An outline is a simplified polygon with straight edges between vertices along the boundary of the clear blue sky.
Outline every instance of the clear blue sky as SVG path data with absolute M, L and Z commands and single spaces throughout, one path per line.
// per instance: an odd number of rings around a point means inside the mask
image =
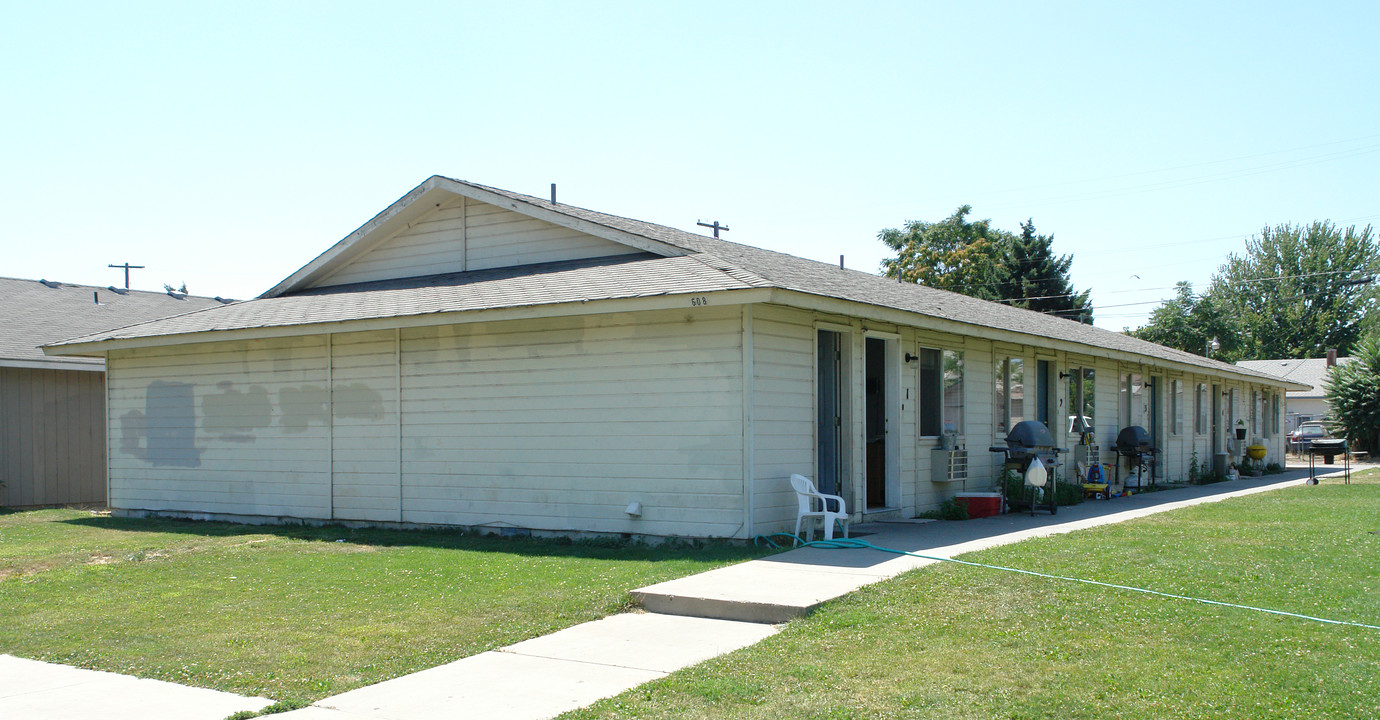
M 1152 307 L 1180 279 L 1202 285 L 1227 255 L 1266 225 L 1322 219 L 1364 224 L 1380 220 L 1380 66 L 1375 55 L 1380 3 L 953 3 L 698 3 L 66 3 L 6 2 L 0 27 L 2 275 L 104 285 L 123 282 L 108 263 L 134 262 L 137 289 L 186 284 L 193 293 L 245 298 L 266 290 L 430 175 L 439 174 L 543 196 L 556 181 L 563 202 L 688 229 L 701 219 L 726 222 L 735 241 L 874 271 L 886 253 L 875 234 L 911 219 L 941 220 L 963 203 L 1011 231 L 1028 217 L 1074 259 L 1074 283 L 1092 288 L 1100 327 L 1139 326 Z

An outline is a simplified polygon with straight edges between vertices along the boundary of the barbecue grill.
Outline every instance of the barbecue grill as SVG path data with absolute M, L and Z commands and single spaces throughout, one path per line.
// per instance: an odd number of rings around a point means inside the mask
M 1042 422 L 1027 420 L 1015 424 L 1005 438 L 1006 445 L 990 447 L 989 451 L 1005 453 L 1005 463 L 1015 465 L 1024 479 L 1033 460 L 1038 457 L 1048 473 L 1047 480 L 1043 487 L 1035 487 L 1023 481 L 1022 502 L 1028 502 L 1032 514 L 1039 505 L 1053 514 L 1057 513 L 1056 497 L 1058 456 L 1067 449 L 1055 447 L 1053 439 L 1047 427 Z M 1010 505 L 1005 479 L 1002 483 L 1003 504 Z
M 1129 426 L 1118 432 L 1115 449 L 1118 456 L 1126 458 L 1129 468 L 1135 468 L 1136 486 L 1138 490 L 1141 486 L 1141 478 L 1145 477 L 1146 470 L 1150 471 L 1150 485 L 1154 485 L 1154 456 L 1161 451 L 1156 448 L 1148 431 L 1142 426 Z M 1118 481 L 1120 481 L 1121 463 L 1117 464 Z
M 1315 458 L 1321 454 L 1324 458 L 1324 464 L 1329 465 L 1333 464 L 1335 456 L 1341 454 L 1344 459 L 1344 476 L 1346 484 L 1350 484 L 1350 455 L 1347 440 L 1342 438 L 1321 438 L 1312 440 L 1307 451 L 1309 455 L 1309 484 L 1319 484 L 1315 468 Z

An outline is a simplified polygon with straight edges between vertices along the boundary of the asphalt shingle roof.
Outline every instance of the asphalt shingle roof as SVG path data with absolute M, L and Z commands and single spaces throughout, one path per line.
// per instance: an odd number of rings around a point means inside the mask
M 658 225 L 599 212 L 482 185 L 440 178 L 445 182 L 502 196 L 520 213 L 526 205 L 670 245 L 689 254 L 679 258 L 665 258 L 649 254 L 574 263 L 562 263 L 299 291 L 208 310 L 189 316 L 74 339 L 85 342 L 221 330 L 318 323 L 554 303 L 758 287 L 775 288 L 908 311 L 935 318 L 1140 355 L 1214 370 L 1274 379 L 1268 375 L 1076 322 L 911 283 L 900 283 L 876 275 Z
M 1290 391 L 1286 393 L 1286 398 L 1323 398 L 1326 394 L 1325 386 L 1328 376 L 1328 369 L 1325 357 L 1315 359 L 1290 359 L 1239 361 L 1235 364 L 1241 367 L 1311 386 L 1311 389 L 1302 391 Z M 1347 357 L 1337 359 L 1338 365 L 1350 362 L 1352 358 Z
M 214 299 L 194 296 L 176 297 L 163 293 L 97 287 L 58 282 L 0 277 L 0 361 L 52 361 L 57 359 L 45 356 L 39 346 L 77 336 L 105 331 L 224 304 Z M 99 359 L 65 358 L 66 361 L 101 363 Z
M 752 279 L 735 277 L 714 267 L 713 258 L 700 255 L 669 258 L 648 254 L 638 254 L 344 285 L 319 288 L 272 298 L 263 298 L 72 340 L 79 342 L 238 329 L 275 327 L 572 302 L 755 288 Z

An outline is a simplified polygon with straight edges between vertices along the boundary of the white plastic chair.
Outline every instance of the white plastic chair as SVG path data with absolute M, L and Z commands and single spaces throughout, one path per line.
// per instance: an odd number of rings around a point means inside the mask
M 823 534 L 825 541 L 833 538 L 834 525 L 837 520 L 843 528 L 843 537 L 847 539 L 849 520 L 844 499 L 840 496 L 820 493 L 810 479 L 798 474 L 793 474 L 790 479 L 798 500 L 798 511 L 794 535 L 799 539 L 802 523 L 805 518 L 820 518 L 823 524 Z M 810 534 L 806 540 L 813 536 L 813 521 L 807 529 Z M 837 505 L 837 510 L 832 512 L 829 508 L 831 501 Z

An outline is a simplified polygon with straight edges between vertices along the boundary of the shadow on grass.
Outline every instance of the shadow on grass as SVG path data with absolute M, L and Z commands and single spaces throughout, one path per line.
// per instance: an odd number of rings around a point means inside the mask
M 771 554 L 777 551 L 728 540 L 693 540 L 671 539 L 655 545 L 634 539 L 616 538 L 549 538 L 520 535 L 507 536 L 446 528 L 396 529 L 382 528 L 353 528 L 342 525 L 283 524 L 279 525 L 245 525 L 227 522 L 171 518 L 124 518 L 93 516 L 58 521 L 66 524 L 122 532 L 171 533 L 209 538 L 269 535 L 285 539 L 320 542 L 339 542 L 379 547 L 413 547 L 501 553 L 528 556 L 654 561 L 689 559 L 709 561 L 747 560 Z

